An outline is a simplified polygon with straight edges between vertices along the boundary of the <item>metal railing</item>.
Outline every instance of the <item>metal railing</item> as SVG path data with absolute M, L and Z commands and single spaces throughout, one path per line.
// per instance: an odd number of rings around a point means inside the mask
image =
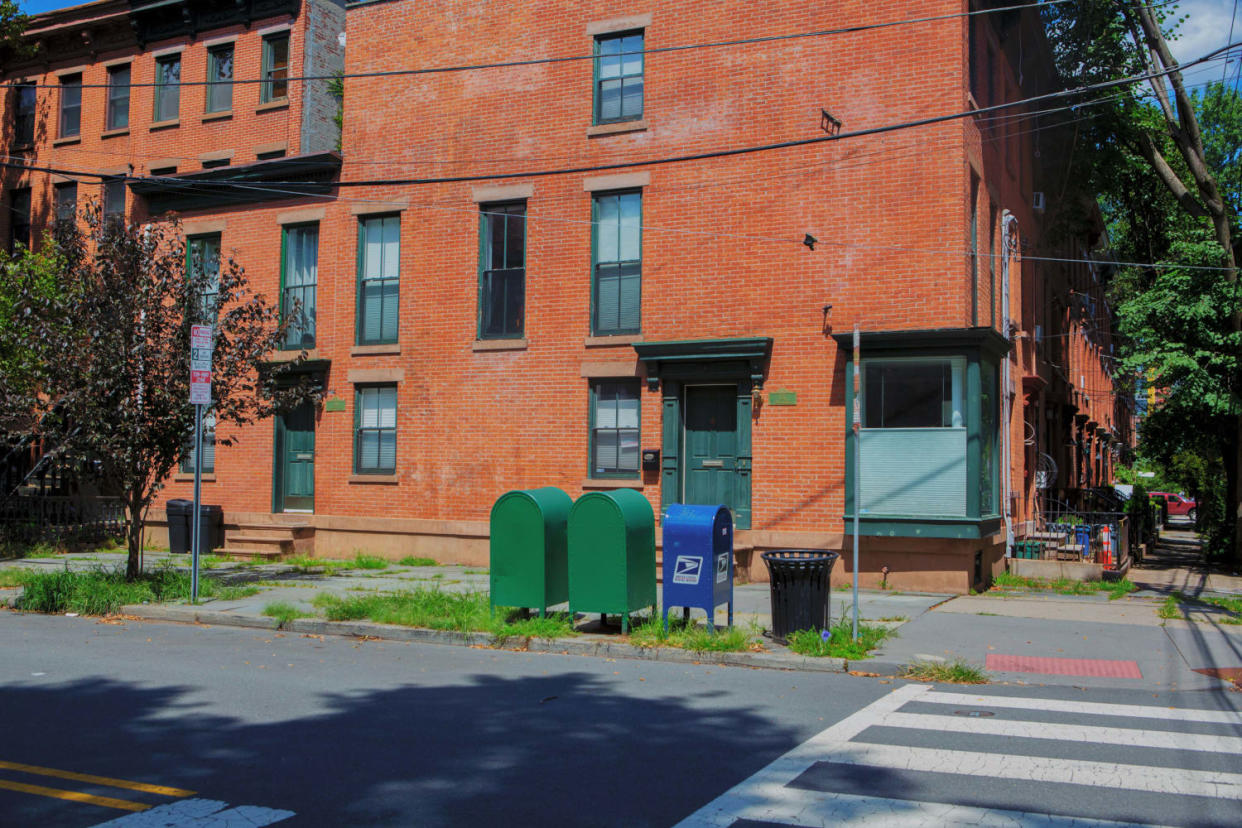
M 0 503 L 0 537 L 7 541 L 23 543 L 48 542 L 57 543 L 90 542 L 122 537 L 126 527 L 123 503 L 116 497 L 47 496 L 14 496 Z

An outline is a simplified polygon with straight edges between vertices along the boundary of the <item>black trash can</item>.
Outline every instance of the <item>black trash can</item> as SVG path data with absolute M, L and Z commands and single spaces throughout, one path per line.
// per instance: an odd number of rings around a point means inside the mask
M 200 531 L 201 543 L 200 550 L 203 555 L 223 546 L 223 531 L 222 506 L 211 504 L 202 504 L 200 508 Z M 191 516 L 187 522 L 187 526 L 193 526 L 192 509 L 191 505 Z
M 772 638 L 784 645 L 789 634 L 803 630 L 824 630 L 829 624 L 830 571 L 839 557 L 839 553 L 814 550 L 777 550 L 760 554 L 769 569 L 772 624 Z
M 190 552 L 190 526 L 193 509 L 193 502 L 188 500 L 175 499 L 168 501 L 166 507 L 169 545 L 171 553 L 182 554 Z

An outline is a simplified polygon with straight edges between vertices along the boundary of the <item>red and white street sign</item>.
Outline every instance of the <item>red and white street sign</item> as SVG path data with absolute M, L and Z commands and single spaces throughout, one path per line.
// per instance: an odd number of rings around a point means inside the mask
M 190 342 L 191 348 L 212 350 L 213 345 L 213 327 L 209 325 L 191 325 Z
M 191 327 L 190 341 L 191 347 L 190 384 L 189 403 L 197 405 L 211 405 L 211 361 L 213 345 L 213 326 L 195 325 Z

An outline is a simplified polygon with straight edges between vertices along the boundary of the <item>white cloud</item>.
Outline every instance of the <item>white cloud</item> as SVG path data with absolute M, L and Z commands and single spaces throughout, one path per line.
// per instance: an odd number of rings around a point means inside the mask
M 1175 10 L 1175 15 L 1188 17 L 1179 28 L 1180 37 L 1169 43 L 1174 56 L 1180 62 L 1194 60 L 1215 49 L 1225 46 L 1229 41 L 1230 19 L 1236 7 L 1239 19 L 1234 23 L 1234 42 L 1242 38 L 1242 3 L 1235 7 L 1233 0 L 1183 0 Z

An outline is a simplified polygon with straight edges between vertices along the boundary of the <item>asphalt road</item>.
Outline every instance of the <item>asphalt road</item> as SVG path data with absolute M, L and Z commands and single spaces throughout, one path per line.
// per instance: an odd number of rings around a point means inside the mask
M 167 624 L 5 614 L 0 624 L 0 826 L 72 826 L 265 825 L 672 825 L 684 819 L 695 825 L 936 824 L 1049 815 L 1041 824 L 1065 824 L 1071 816 L 1197 826 L 1242 824 L 1242 695 L 1225 690 L 1178 694 L 1057 687 L 930 688 L 871 678 L 533 654 Z

